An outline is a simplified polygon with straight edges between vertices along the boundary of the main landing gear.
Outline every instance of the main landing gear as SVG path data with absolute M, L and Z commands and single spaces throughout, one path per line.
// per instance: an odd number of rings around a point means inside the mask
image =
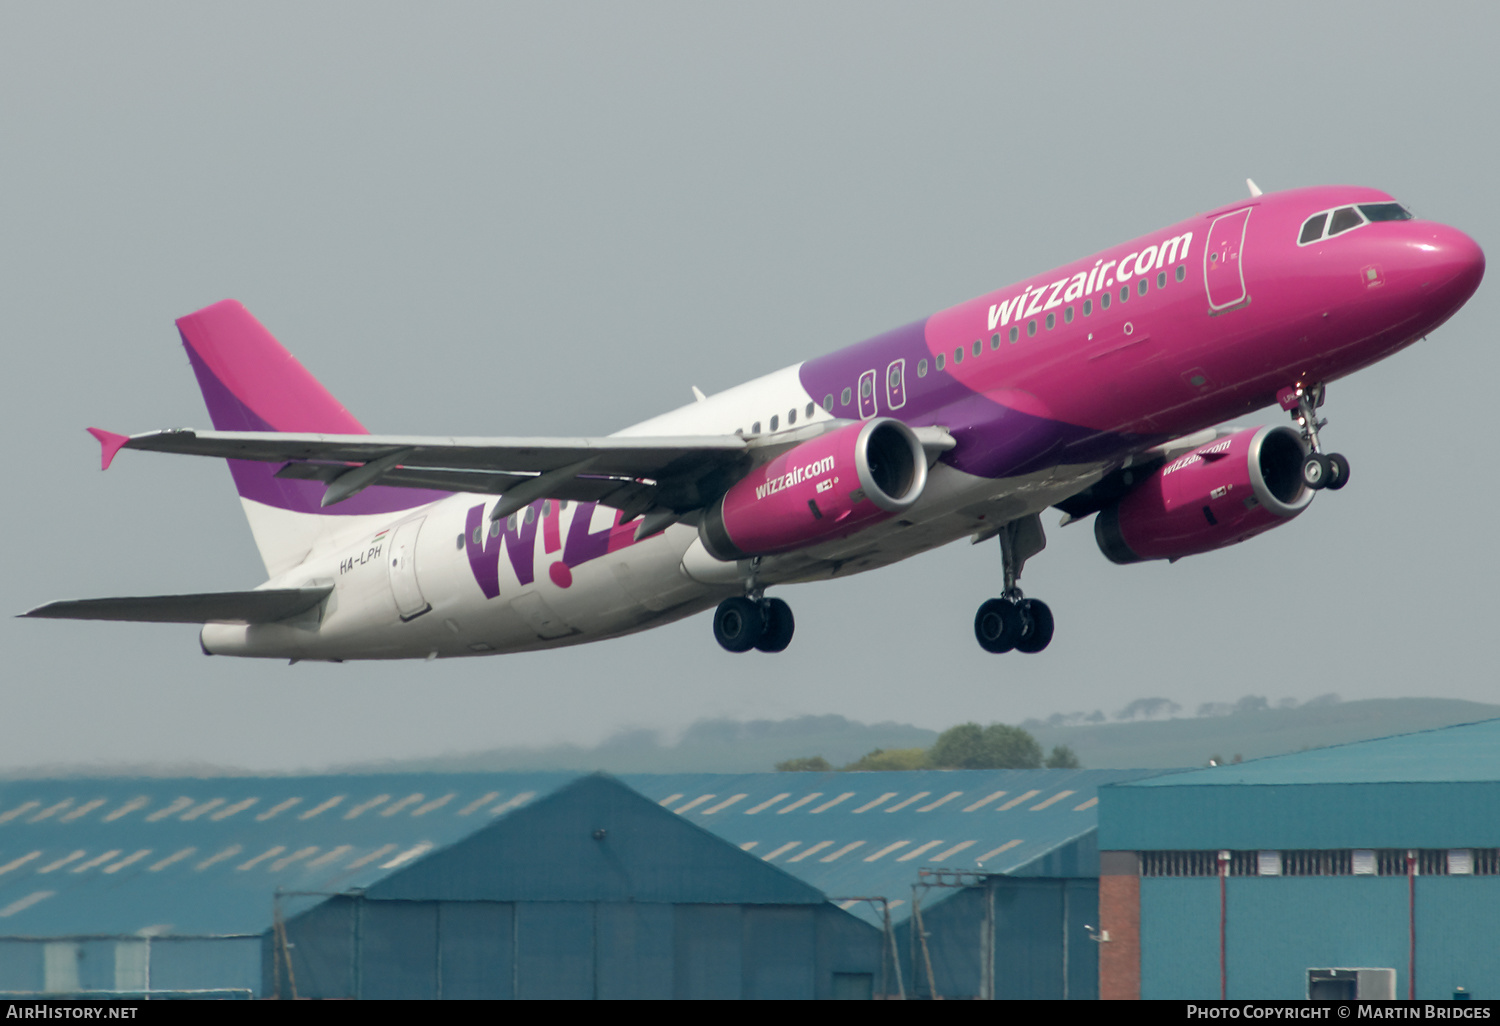
M 720 603 L 714 614 L 714 635 L 719 644 L 730 652 L 742 653 L 753 649 L 773 654 L 783 651 L 790 645 L 795 629 L 795 621 L 789 605 L 780 599 L 767 599 L 755 576 L 760 563 L 757 558 L 752 564 L 752 572 L 745 597 L 731 597 Z
M 1302 465 L 1301 474 L 1303 484 L 1311 490 L 1340 490 L 1349 481 L 1350 468 L 1347 459 L 1339 453 L 1324 454 L 1321 450 L 1318 432 L 1328 422 L 1318 419 L 1316 411 L 1326 400 L 1325 386 L 1318 384 L 1305 387 L 1299 385 L 1282 391 L 1278 398 L 1282 406 L 1290 412 L 1310 450 Z
M 1003 596 L 982 603 L 976 614 L 974 628 L 977 641 L 985 651 L 998 654 L 1014 650 L 1026 653 L 1038 653 L 1047 647 L 1053 636 L 1054 620 L 1049 607 L 1039 600 L 1025 598 L 1017 584 L 1026 560 L 1046 547 L 1039 515 L 1033 514 L 1005 524 L 999 531 L 1005 578 Z

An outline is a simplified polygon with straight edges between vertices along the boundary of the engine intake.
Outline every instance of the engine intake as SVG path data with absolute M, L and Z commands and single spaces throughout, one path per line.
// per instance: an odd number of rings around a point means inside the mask
M 923 448 L 911 429 L 896 419 L 878 418 L 846 426 L 798 445 L 742 478 L 704 512 L 698 532 L 705 548 L 717 559 L 727 560 L 789 552 L 844 536 L 909 509 L 919 499 L 927 480 L 927 462 Z
M 1163 466 L 1127 495 L 1100 511 L 1095 521 L 1095 538 L 1103 554 L 1115 563 L 1125 564 L 1154 559 L 1176 559 L 1229 546 L 1287 522 L 1304 511 L 1314 495 L 1302 482 L 1301 465 L 1307 451 L 1298 432 L 1284 425 L 1242 431 L 1199 448 Z

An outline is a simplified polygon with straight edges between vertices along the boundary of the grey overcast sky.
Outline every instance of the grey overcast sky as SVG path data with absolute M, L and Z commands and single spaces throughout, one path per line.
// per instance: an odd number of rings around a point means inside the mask
M 209 424 L 172 319 L 227 296 L 242 300 L 372 431 L 434 434 L 601 434 L 779 367 L 831 350 L 1242 195 L 1247 175 L 1269 190 L 1316 184 L 1368 184 L 1495 246 L 1500 4 L 1396 4 L 274 3 L 0 4 L 0 305 L 5 473 L 3 609 L 14 614 L 54 598 L 248 588 L 264 578 L 226 469 L 210 461 L 128 453 L 102 476 L 87 424 L 132 431 Z M 1495 702 L 1496 475 L 1488 445 L 1499 365 L 1493 281 L 1433 338 L 1330 389 L 1328 442 L 1352 459 L 1351 485 L 1270 536 L 1173 565 L 1112 566 L 1096 550 L 1089 526 L 1055 527 L 1022 582 L 1057 614 L 1057 637 L 1044 656 L 985 656 L 971 637 L 973 609 L 1000 588 L 999 547 L 960 544 L 851 581 L 783 589 L 797 612 L 797 640 L 783 657 L 731 657 L 713 643 L 708 614 L 624 640 L 542 654 L 430 663 L 312 665 L 202 657 L 193 627 L 0 620 L 0 769 L 63 762 L 209 761 L 267 770 L 604 736 L 623 727 L 679 728 L 701 717 L 779 718 L 819 712 L 935 727 L 1120 707 L 1133 698 L 1162 694 L 1188 707 L 1242 697 L 1442 695 Z

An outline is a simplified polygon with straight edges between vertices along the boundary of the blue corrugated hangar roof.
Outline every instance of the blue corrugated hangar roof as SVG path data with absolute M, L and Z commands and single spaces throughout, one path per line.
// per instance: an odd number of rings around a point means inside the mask
M 580 777 L 580 773 L 562 772 L 179 779 L 72 779 L 0 782 L 0 936 L 127 935 L 145 932 L 183 936 L 255 935 L 270 927 L 274 892 L 304 892 L 283 902 L 282 913 L 292 915 L 329 895 L 364 889 Z M 642 795 L 835 898 L 885 897 L 904 906 L 921 867 L 935 867 L 1022 875 L 1093 876 L 1096 789 L 1102 784 L 1137 779 L 1151 771 L 1013 771 L 631 775 L 620 779 Z M 845 903 L 849 911 L 874 919 L 870 905 Z
M 498 817 L 578 777 L 576 773 L 541 774 L 381 775 L 350 777 L 163 779 L 81 779 L 0 783 L 0 934 L 9 936 L 81 934 L 129 935 L 141 931 L 200 936 L 262 933 L 271 923 L 271 896 L 276 889 L 332 893 L 362 888 L 438 848 L 452 844 Z M 288 914 L 319 900 L 307 897 L 286 905 Z
M 1500 719 L 1359 742 L 1104 787 L 1098 841 L 1101 849 L 1128 851 L 1242 849 L 1444 848 L 1493 847 L 1500 843 Z
M 621 778 L 637 790 L 753 854 L 806 880 L 855 914 L 877 919 L 871 905 L 847 900 L 856 897 L 885 897 L 897 914 L 907 906 L 919 869 L 932 867 L 1015 875 L 1056 876 L 1098 875 L 1092 835 L 1096 825 L 1097 788 L 1103 784 L 1138 779 L 1156 770 L 974 770 L 847 773 L 804 773 L 633 775 Z
M 1236 764 L 1161 776 L 1130 785 L 1153 787 L 1345 783 L 1484 782 L 1500 781 L 1500 718 L 1276 756 Z

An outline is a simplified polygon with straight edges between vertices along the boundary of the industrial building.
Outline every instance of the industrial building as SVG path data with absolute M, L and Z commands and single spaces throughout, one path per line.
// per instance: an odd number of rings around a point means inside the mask
M 889 997 L 1085 999 L 1097 997 L 1098 952 L 1088 928 L 1098 922 L 1097 791 L 1102 784 L 1146 777 L 1153 771 L 1059 770 L 902 771 L 898 772 L 636 776 L 629 782 L 667 807 L 817 887 L 831 901 L 884 930 L 894 957 L 884 966 Z
M 1100 791 L 1100 827 L 1101 998 L 1195 999 L 1269 999 L 1383 997 L 1449 999 L 1461 990 L 1475 998 L 1500 999 L 1500 949 L 1493 936 L 1500 912 L 1500 719 L 1105 786 Z
M 1093 997 L 1098 950 L 1087 928 L 1097 921 L 1096 791 L 1102 783 L 1140 778 L 1141 772 L 1043 770 L 739 775 L 415 774 L 257 778 L 14 781 L 0 785 L 0 993 L 179 992 L 248 996 L 456 998 L 489 997 Z

